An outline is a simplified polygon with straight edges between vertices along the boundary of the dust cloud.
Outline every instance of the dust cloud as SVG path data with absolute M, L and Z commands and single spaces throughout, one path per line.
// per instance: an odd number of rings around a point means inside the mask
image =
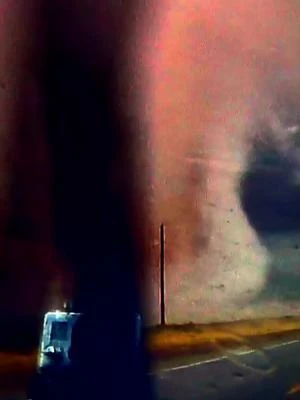
M 254 309 L 250 304 L 266 286 L 271 260 L 269 251 L 251 224 L 241 205 L 239 183 L 246 170 L 254 139 L 272 140 L 283 155 L 299 163 L 299 152 L 292 143 L 292 136 L 299 128 L 300 49 L 299 6 L 297 2 L 272 0 L 262 1 L 249 1 L 194 0 L 188 1 L 160 1 L 155 7 L 151 2 L 140 12 L 128 46 L 131 56 L 131 85 L 128 89 L 129 111 L 139 126 L 146 126 L 149 145 L 144 152 L 152 178 L 148 205 L 153 225 L 158 227 L 161 222 L 166 224 L 167 296 L 168 321 L 172 322 L 234 319 L 260 315 L 265 308 L 265 304 Z M 280 304 L 280 292 L 277 301 L 267 312 L 280 314 L 288 312 L 285 304 Z M 151 265 L 151 275 L 158 281 L 157 266 Z M 147 187 L 141 181 L 141 191 L 148 191 Z

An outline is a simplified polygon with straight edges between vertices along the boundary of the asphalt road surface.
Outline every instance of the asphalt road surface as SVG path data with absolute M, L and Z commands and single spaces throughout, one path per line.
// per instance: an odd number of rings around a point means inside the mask
M 239 400 L 246 400 L 250 399 L 261 400 L 277 400 L 300 399 L 300 392 L 289 397 L 287 393 L 292 387 L 300 383 L 300 340 L 295 340 L 258 349 L 245 348 L 238 350 L 227 350 L 222 352 L 222 356 L 212 359 L 199 359 L 201 356 L 193 356 L 182 358 L 158 365 L 156 371 L 152 376 L 155 384 L 158 400 Z M 25 400 L 25 395 L 21 393 L 1 394 L 0 400 Z
M 210 360 L 198 361 L 192 360 L 186 363 L 178 362 L 176 366 L 161 368 L 156 378 L 156 386 L 159 400 L 209 400 L 218 399 L 227 400 L 247 399 L 264 400 L 300 399 L 300 394 L 287 397 L 287 392 L 300 381 L 300 341 L 297 340 L 272 346 L 259 350 L 230 351 L 222 357 Z

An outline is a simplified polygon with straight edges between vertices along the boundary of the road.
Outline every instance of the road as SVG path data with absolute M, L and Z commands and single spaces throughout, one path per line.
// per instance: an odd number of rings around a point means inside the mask
M 197 362 L 191 359 L 188 363 L 179 363 L 175 366 L 167 368 L 162 367 L 156 377 L 156 386 L 159 400 L 211 400 L 218 399 L 227 400 L 242 399 L 269 400 L 289 399 L 286 395 L 290 388 L 300 382 L 300 341 L 297 340 L 267 347 L 262 350 L 230 351 L 226 356 Z
M 199 355 L 183 356 L 168 362 L 164 361 L 155 366 L 155 371 L 152 375 L 156 389 L 158 400 L 240 400 L 254 399 L 259 400 L 278 400 L 297 399 L 297 397 L 286 397 L 287 391 L 300 382 L 300 339 L 296 339 L 255 349 L 251 348 L 248 344 L 239 349 L 220 349 L 221 356 L 213 358 L 205 359 Z M 20 390 L 7 394 L 1 393 L 0 400 L 25 400 L 25 395 Z

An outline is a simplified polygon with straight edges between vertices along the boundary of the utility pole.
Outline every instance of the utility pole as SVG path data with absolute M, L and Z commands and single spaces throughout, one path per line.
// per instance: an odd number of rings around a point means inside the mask
M 164 224 L 161 224 L 160 227 L 160 307 L 161 321 L 161 325 L 165 325 L 166 323 L 165 301 L 165 228 Z

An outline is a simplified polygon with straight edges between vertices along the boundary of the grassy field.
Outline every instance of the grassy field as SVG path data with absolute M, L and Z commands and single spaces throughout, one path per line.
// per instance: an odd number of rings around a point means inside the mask
M 252 345 L 254 346 L 264 342 L 283 340 L 290 336 L 296 337 L 300 339 L 300 318 L 294 317 L 287 317 L 289 318 L 265 319 L 211 324 L 205 325 L 205 324 L 173 325 L 162 327 L 150 328 L 148 335 L 148 346 L 155 359 L 168 358 L 176 355 L 187 354 L 194 352 L 206 354 L 214 352 L 219 348 L 218 344 L 231 347 L 240 347 Z

